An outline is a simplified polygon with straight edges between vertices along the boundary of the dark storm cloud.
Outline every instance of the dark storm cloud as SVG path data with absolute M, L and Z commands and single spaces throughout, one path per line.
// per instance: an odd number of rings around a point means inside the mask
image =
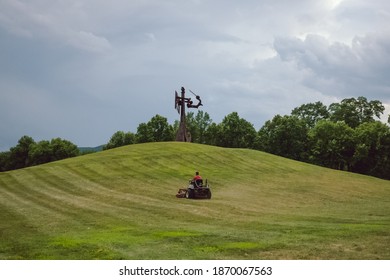
M 390 8 L 387 1 L 339 0 L 313 1 L 306 0 L 233 1 L 158 1 L 154 0 L 132 1 L 123 0 L 107 1 L 82 0 L 60 1 L 39 0 L 35 1 L 0 0 L 0 114 L 1 120 L 0 151 L 13 146 L 21 136 L 28 134 L 37 140 L 63 137 L 83 146 L 96 146 L 106 142 L 116 130 L 135 131 L 139 123 L 147 121 L 156 114 L 165 115 L 171 123 L 178 117 L 172 105 L 173 92 L 183 86 L 202 95 L 205 110 L 217 122 L 234 110 L 258 127 L 276 114 L 288 114 L 295 106 L 320 100 L 327 104 L 346 97 L 362 95 L 389 103 L 389 83 L 385 76 L 389 71 L 389 38 L 387 28 L 390 22 Z

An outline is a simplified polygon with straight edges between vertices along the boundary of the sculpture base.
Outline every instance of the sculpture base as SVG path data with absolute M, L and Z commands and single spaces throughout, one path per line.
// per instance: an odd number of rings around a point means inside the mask
M 176 141 L 183 142 L 191 142 L 191 135 L 189 131 L 188 132 L 185 123 L 186 122 L 180 122 L 179 129 L 176 135 Z

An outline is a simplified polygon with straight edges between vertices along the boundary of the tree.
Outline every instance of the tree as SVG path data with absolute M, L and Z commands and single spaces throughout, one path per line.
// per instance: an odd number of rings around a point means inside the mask
M 174 137 L 173 136 L 173 130 L 172 126 L 168 124 L 167 118 L 164 117 L 159 115 L 155 115 L 148 123 L 149 128 L 150 127 L 155 142 L 172 141 Z
M 298 160 L 307 160 L 307 139 L 308 127 L 306 121 L 295 116 L 284 116 L 276 115 L 271 121 L 267 121 L 258 133 L 258 137 L 256 141 L 256 147 L 261 150 L 274 154 Z
M 345 122 L 334 122 L 326 120 L 323 120 L 318 122 L 316 126 L 311 130 L 309 131 L 309 135 L 311 159 L 313 162 L 331 168 L 343 170 L 349 170 L 352 163 L 352 159 L 355 145 L 353 136 L 354 132 L 352 128 L 348 126 Z
M 199 134 L 198 133 L 197 143 L 205 144 L 206 142 L 206 137 L 205 135 L 207 130 L 210 126 L 212 122 L 212 120 L 207 112 L 199 111 L 195 117 L 195 122 L 198 128 Z
M 69 141 L 59 138 L 53 138 L 51 141 L 43 140 L 37 143 L 31 145 L 29 153 L 29 161 L 30 165 L 37 165 L 50 162 L 64 159 L 72 157 L 79 155 L 79 150 L 76 145 Z
M 151 129 L 148 125 L 147 123 L 141 123 L 137 128 L 136 139 L 137 143 L 141 143 L 154 142 L 153 133 Z
M 142 123 L 138 126 L 137 131 L 137 142 L 140 143 L 151 142 L 155 142 L 172 141 L 174 138 L 173 132 L 174 133 L 172 126 L 168 124 L 167 118 L 163 117 L 159 115 L 155 115 L 148 123 Z
M 358 97 L 357 99 L 353 98 L 344 99 L 339 103 L 334 103 L 329 106 L 330 119 L 335 122 L 340 121 L 344 121 L 348 125 L 353 128 L 355 128 L 361 124 L 367 122 L 371 122 L 375 121 L 375 117 L 380 118 L 384 111 L 384 107 L 381 102 L 377 100 L 369 101 L 364 97 Z
M 109 141 L 104 147 L 103 149 L 105 150 L 123 146 L 126 145 L 134 144 L 136 141 L 136 137 L 134 133 L 128 132 L 126 133 L 122 131 L 116 131 L 111 137 Z
M 354 162 L 352 169 L 352 171 L 369 175 L 390 179 L 390 128 L 385 124 L 377 121 L 373 122 L 363 123 L 355 129 L 355 134 L 356 150 L 353 158 Z
M 44 140 L 37 143 L 29 136 L 24 136 L 19 139 L 18 143 L 15 147 L 11 148 L 9 152 L 1 153 L 0 156 L 0 171 L 12 170 L 45 163 L 57 160 L 59 160 L 79 155 L 79 150 L 77 146 L 70 141 L 59 138 L 55 138 L 50 141 Z
M 52 157 L 52 161 L 60 160 L 72 157 L 78 156 L 79 154 L 79 150 L 77 146 L 70 141 L 63 139 L 59 138 L 55 138 L 51 140 L 50 145 L 53 153 Z
M 313 128 L 319 120 L 328 119 L 330 115 L 326 106 L 321 102 L 318 102 L 314 103 L 310 103 L 302 105 L 299 107 L 294 108 L 291 113 L 291 116 L 295 116 L 300 119 L 304 120 L 307 123 L 308 127 Z
M 11 170 L 10 169 L 9 163 L 10 161 L 10 151 L 6 151 L 8 152 L 0 152 L 0 172 L 5 171 Z
M 29 156 L 30 146 L 36 143 L 35 142 L 31 137 L 27 136 L 23 136 L 18 140 L 18 144 L 10 149 L 10 160 L 9 164 L 10 170 L 16 169 L 23 168 L 29 165 L 28 158 L 29 160 Z
M 219 146 L 237 148 L 253 148 L 256 136 L 256 131 L 251 123 L 250 123 L 244 119 L 240 118 L 237 112 L 233 112 L 225 117 L 222 122 L 219 126 L 217 143 Z
M 205 144 L 206 143 L 205 134 L 209 126 L 211 125 L 212 121 L 208 113 L 206 111 L 206 113 L 202 111 L 198 111 L 196 115 L 192 112 L 187 113 L 186 118 L 186 123 L 187 127 L 191 134 L 191 138 L 192 142 Z
M 213 122 L 208 126 L 204 134 L 204 144 L 212 145 L 217 146 L 218 144 L 219 137 L 220 133 L 220 126 Z
M 54 160 L 52 147 L 49 141 L 45 140 L 42 140 L 37 143 L 33 144 L 29 152 L 29 159 L 30 165 L 37 165 L 46 163 L 50 162 Z

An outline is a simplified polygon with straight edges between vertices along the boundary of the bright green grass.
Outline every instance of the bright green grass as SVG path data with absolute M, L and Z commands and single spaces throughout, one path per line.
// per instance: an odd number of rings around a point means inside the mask
M 186 143 L 151 143 L 124 147 L 16 171 L 0 173 L 0 259 L 390 259 L 390 181 L 327 169 L 282 158 L 256 151 L 240 149 L 229 149 Z M 196 200 L 176 199 L 177 188 L 185 187 L 196 169 L 209 180 L 213 193 L 212 200 Z

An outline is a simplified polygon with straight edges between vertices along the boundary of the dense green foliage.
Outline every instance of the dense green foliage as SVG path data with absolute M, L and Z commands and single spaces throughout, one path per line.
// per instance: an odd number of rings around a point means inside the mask
M 196 115 L 192 112 L 187 113 L 186 120 L 188 129 L 190 130 L 192 142 L 196 143 L 205 144 L 209 142 L 210 142 L 209 130 L 212 123 L 212 121 L 208 113 L 203 111 L 199 111 Z M 178 120 L 174 126 L 175 127 L 174 131 L 177 131 L 179 125 Z
M 136 135 L 137 143 L 156 142 L 160 142 L 169 141 L 173 140 L 174 135 L 172 126 L 168 124 L 167 118 L 163 117 L 159 115 L 155 115 L 148 123 L 142 123 L 138 126 Z
M 330 117 L 330 113 L 325 105 L 320 102 L 315 102 L 317 103 L 312 103 L 304 104 L 292 110 L 291 115 L 303 120 L 309 128 L 313 128 L 318 121 L 323 119 L 327 119 Z
M 256 141 L 258 149 L 274 154 L 298 160 L 306 159 L 307 155 L 307 139 L 308 127 L 304 121 L 295 116 L 284 116 L 276 115 L 271 121 L 267 121 L 259 131 L 257 141 Z
M 104 150 L 109 149 L 110 149 L 126 145 L 133 144 L 136 142 L 136 137 L 134 133 L 129 132 L 117 131 L 117 132 L 113 134 L 109 141 L 103 148 Z
M 257 133 L 253 125 L 239 116 L 236 111 L 226 116 L 220 124 L 213 123 L 209 114 L 199 110 L 195 116 L 193 112 L 188 113 L 186 117 L 186 125 L 191 135 L 192 142 L 196 143 L 235 148 L 254 148 Z M 178 120 L 172 126 L 168 122 L 166 118 L 156 114 L 149 122 L 140 124 L 135 135 L 131 144 L 140 143 L 173 141 L 179 126 Z M 108 149 L 126 145 L 123 140 L 125 134 L 131 134 L 131 132 L 116 131 L 104 149 Z
M 355 128 L 362 124 L 367 122 L 371 122 L 375 121 L 375 117 L 379 118 L 383 113 L 385 108 L 380 101 L 376 100 L 372 101 L 368 101 L 365 97 L 358 97 L 357 99 L 353 98 L 344 99 L 339 103 L 334 103 L 330 105 L 328 109 L 330 113 L 330 119 L 335 122 L 342 121 L 352 128 Z
M 251 123 L 240 117 L 235 111 L 225 117 L 222 122 L 219 126 L 217 132 L 218 137 L 217 144 L 218 146 L 236 148 L 253 148 L 256 136 L 256 131 Z
M 19 139 L 17 146 L 11 148 L 9 152 L 4 152 L 0 153 L 0 171 L 4 171 L 18 169 L 50 162 L 80 155 L 79 154 L 79 150 L 76 145 L 69 141 L 59 138 L 55 138 L 50 141 L 44 140 L 36 142 L 30 136 L 24 136 Z
M 293 159 L 309 162 L 336 169 L 350 171 L 390 179 L 390 126 L 378 121 L 385 108 L 379 100 L 369 101 L 364 97 L 344 99 L 339 103 L 332 103 L 328 108 L 320 102 L 305 104 L 292 110 L 291 116 L 277 116 L 262 127 L 259 132 L 257 147 L 261 150 Z
M 390 181 L 320 167 L 249 149 L 232 149 L 191 143 L 163 142 L 131 145 L 23 169 L 0 173 L 0 259 L 224 259 L 338 259 L 390 259 L 390 228 Z M 213 193 L 212 200 L 195 200 L 179 199 L 174 196 L 178 189 L 186 186 L 195 170 L 199 170 L 203 178 L 207 178 Z
M 345 166 L 349 164 L 349 160 L 354 154 L 354 130 L 344 122 L 335 122 L 324 120 L 322 120 L 317 123 L 315 127 L 309 131 L 310 151 L 310 160 L 315 163 L 336 169 L 349 169 Z

